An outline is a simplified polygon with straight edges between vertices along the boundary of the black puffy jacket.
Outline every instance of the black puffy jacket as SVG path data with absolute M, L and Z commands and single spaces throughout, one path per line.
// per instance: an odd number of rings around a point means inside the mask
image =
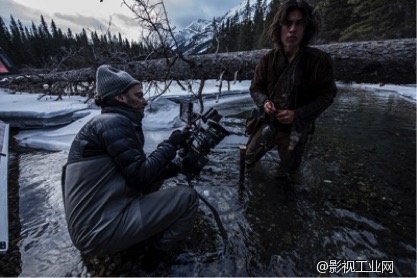
M 139 205 L 142 195 L 148 191 L 154 181 L 160 177 L 176 154 L 176 148 L 167 142 L 163 142 L 147 157 L 143 151 L 144 137 L 141 125 L 141 115 L 140 111 L 122 107 L 107 107 L 102 109 L 102 114 L 94 117 L 80 130 L 74 140 L 69 153 L 68 161 L 64 168 L 62 180 L 64 205 L 69 234 L 75 246 L 84 253 L 89 254 L 101 255 L 110 253 L 123 247 L 118 240 L 111 240 L 121 231 L 117 230 L 121 226 L 130 228 L 122 232 L 127 239 L 129 234 L 137 235 L 137 228 L 142 225 L 142 216 Z
M 94 157 L 102 155 L 108 155 L 115 163 L 117 167 L 125 178 L 127 185 L 142 192 L 148 191 L 151 185 L 171 160 L 175 157 L 176 149 L 169 142 L 163 142 L 159 144 L 156 150 L 147 157 L 143 150 L 144 144 L 144 137 L 141 124 L 142 115 L 140 111 L 122 106 L 111 106 L 102 108 L 102 113 L 89 121 L 78 133 L 73 142 L 69 153 L 68 162 L 69 163 L 82 159 Z M 101 171 L 98 166 L 96 171 Z

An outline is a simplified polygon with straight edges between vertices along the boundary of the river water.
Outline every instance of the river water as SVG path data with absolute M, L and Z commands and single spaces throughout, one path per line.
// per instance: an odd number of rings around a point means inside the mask
M 211 153 L 209 162 L 198 179 L 193 181 L 194 188 L 217 209 L 229 240 L 224 241 L 210 209 L 201 201 L 193 233 L 181 250 L 164 259 L 154 271 L 146 272 L 142 269 L 140 255 L 117 254 L 107 258 L 83 258 L 71 243 L 66 228 L 60 184 L 61 168 L 67 157 L 68 151 L 54 152 L 21 148 L 15 142 L 11 143 L 11 155 L 10 178 L 20 186 L 20 214 L 21 236 L 18 244 L 21 263 L 21 276 L 291 276 L 416 276 L 416 116 L 415 103 L 404 100 L 395 93 L 385 92 L 376 93 L 342 89 L 335 102 L 317 121 L 316 131 L 296 182 L 289 185 L 276 178 L 276 152 L 271 152 L 255 167 L 246 171 L 243 183 L 239 177 L 239 146 L 247 140 L 242 133 L 244 120 L 253 106 L 249 98 L 218 105 L 217 109 L 225 116 L 221 123 L 237 134 L 225 138 Z M 187 183 L 183 176 L 179 176 L 164 183 L 167 187 Z

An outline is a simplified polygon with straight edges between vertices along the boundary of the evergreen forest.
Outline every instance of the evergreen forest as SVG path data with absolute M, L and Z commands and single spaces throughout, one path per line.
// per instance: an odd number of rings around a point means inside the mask
M 74 34 L 70 29 L 63 31 L 52 21 L 48 24 L 42 15 L 38 25 L 33 22 L 30 28 L 22 24 L 20 20 L 10 15 L 10 26 L 5 26 L 4 19 L 0 17 L 0 46 L 8 55 L 14 63 L 16 67 L 22 71 L 37 69 L 44 71 L 58 71 L 75 69 L 99 65 L 103 63 L 124 63 L 146 59 L 150 52 L 150 47 L 144 42 L 136 42 L 125 39 L 119 34 L 99 34 L 95 31 L 87 32 L 84 28 L 80 34 Z M 322 44 L 352 41 L 364 41 L 409 38 L 416 38 L 416 0 L 310 0 L 309 3 L 313 5 L 321 20 L 321 31 L 315 39 L 314 44 Z M 221 52 L 246 51 L 272 47 L 267 35 L 267 30 L 278 7 L 282 0 L 273 0 L 268 7 L 265 0 L 257 0 L 253 17 L 248 0 L 243 14 L 237 14 L 220 24 L 213 18 L 213 45 L 206 53 Z

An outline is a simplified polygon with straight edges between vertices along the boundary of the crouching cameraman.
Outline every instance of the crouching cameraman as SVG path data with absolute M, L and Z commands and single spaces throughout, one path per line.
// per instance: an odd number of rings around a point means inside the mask
M 105 256 L 126 249 L 150 238 L 157 250 L 171 250 L 181 240 L 185 239 L 192 229 L 198 205 L 198 195 L 195 190 L 187 186 L 178 186 L 161 190 L 151 188 L 156 181 L 177 175 L 179 168 L 171 161 L 175 158 L 177 150 L 185 145 L 190 133 L 186 131 L 174 131 L 169 138 L 158 145 L 155 151 L 146 157 L 144 150 L 144 136 L 141 124 L 147 102 L 144 98 L 141 83 L 133 78 L 127 73 L 103 64 L 98 69 L 96 75 L 96 104 L 101 107 L 101 114 L 94 117 L 76 135 L 70 150 L 67 163 L 64 167 L 62 180 L 64 204 L 69 233 L 73 243 L 83 254 L 101 256 Z

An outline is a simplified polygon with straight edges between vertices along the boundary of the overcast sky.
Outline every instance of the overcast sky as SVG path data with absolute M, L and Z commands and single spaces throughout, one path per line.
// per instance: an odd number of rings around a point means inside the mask
M 0 0 L 0 15 L 8 28 L 9 27 L 11 14 L 15 20 L 19 20 L 25 25 L 30 27 L 33 21 L 37 27 L 40 23 L 40 16 L 43 15 L 49 27 L 52 18 L 57 26 L 65 33 L 69 27 L 73 33 L 80 33 L 83 28 L 87 30 L 96 30 L 99 35 L 107 30 L 111 18 L 111 23 L 110 30 L 112 34 L 117 34 L 120 32 L 122 36 L 131 40 L 138 40 L 138 24 L 134 19 L 134 14 L 125 6 L 121 4 L 121 0 L 91 0 Z M 197 19 L 202 19 L 211 20 L 215 17 L 222 16 L 232 8 L 239 4 L 242 0 L 164 0 L 169 19 L 172 27 L 176 26 L 177 30 L 181 30 L 193 21 Z M 126 1 L 132 3 L 133 0 Z

